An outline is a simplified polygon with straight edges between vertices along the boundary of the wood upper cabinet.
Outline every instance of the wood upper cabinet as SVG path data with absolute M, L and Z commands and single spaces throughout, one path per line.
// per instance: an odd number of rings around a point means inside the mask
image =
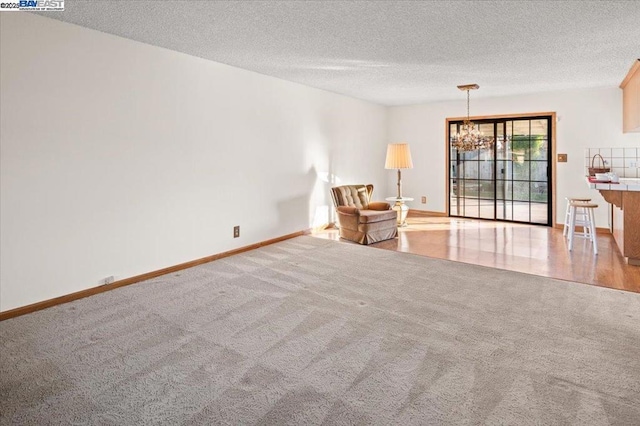
M 619 87 L 623 90 L 623 133 L 634 132 L 640 132 L 640 59 L 637 59 L 634 63 L 629 72 Z

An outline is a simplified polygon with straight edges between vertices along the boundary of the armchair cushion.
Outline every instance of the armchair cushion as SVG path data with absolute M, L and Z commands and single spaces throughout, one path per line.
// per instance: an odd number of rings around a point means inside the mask
M 332 188 L 332 193 L 335 205 L 338 206 L 345 206 L 356 207 L 359 209 L 368 209 L 370 193 L 369 187 L 365 185 L 346 185 Z M 370 186 L 372 191 L 373 186 Z
M 374 210 L 390 210 L 391 208 L 390 204 L 387 202 L 371 202 L 369 205 L 369 209 Z
M 359 209 L 356 207 L 343 206 L 339 206 L 338 208 L 337 206 L 337 211 L 342 214 L 354 216 L 358 216 L 360 213 Z
M 359 223 L 361 224 L 374 223 L 383 221 L 392 220 L 397 221 L 397 215 L 396 211 L 392 210 L 379 211 L 377 210 L 360 210 Z

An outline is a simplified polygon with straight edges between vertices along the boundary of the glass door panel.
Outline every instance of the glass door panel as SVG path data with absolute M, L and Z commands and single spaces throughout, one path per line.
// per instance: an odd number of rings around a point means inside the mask
M 479 120 L 475 123 L 485 136 L 496 138 L 493 149 L 460 152 L 451 146 L 449 174 L 450 184 L 449 211 L 452 216 L 512 221 L 551 225 L 550 152 L 551 116 L 526 118 Z M 451 122 L 449 128 L 449 137 L 460 130 L 461 122 Z
M 480 214 L 479 218 L 484 219 L 493 219 L 494 213 L 494 202 L 488 203 L 484 201 L 480 202 L 484 204 L 481 204 L 480 209 Z

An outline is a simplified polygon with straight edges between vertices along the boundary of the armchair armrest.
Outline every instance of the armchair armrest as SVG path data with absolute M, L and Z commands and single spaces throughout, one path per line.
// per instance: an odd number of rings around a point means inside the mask
M 379 211 L 390 210 L 391 208 L 390 204 L 386 202 L 371 202 L 369 205 L 369 209 Z
M 355 207 L 345 206 L 340 206 L 336 208 L 339 213 L 351 216 L 358 216 L 359 214 L 359 209 Z

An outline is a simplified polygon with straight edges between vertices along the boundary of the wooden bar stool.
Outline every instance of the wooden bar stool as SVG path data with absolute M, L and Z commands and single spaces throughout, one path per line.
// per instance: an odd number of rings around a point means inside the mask
M 592 242 L 594 249 L 594 255 L 598 254 L 594 211 L 598 206 L 597 204 L 577 201 L 569 202 L 570 209 L 569 230 L 568 229 L 569 241 L 569 251 L 571 251 L 573 247 L 573 242 L 576 237 L 588 238 Z M 583 223 L 583 233 L 576 233 L 575 228 L 577 224 L 577 217 L 580 216 Z
M 586 203 L 591 201 L 591 198 L 584 198 L 566 197 L 567 204 L 566 205 L 566 211 L 563 230 L 563 236 L 566 237 L 568 233 L 570 217 L 570 203 L 573 202 Z M 582 215 L 576 219 L 576 226 L 584 226 L 583 219 Z

